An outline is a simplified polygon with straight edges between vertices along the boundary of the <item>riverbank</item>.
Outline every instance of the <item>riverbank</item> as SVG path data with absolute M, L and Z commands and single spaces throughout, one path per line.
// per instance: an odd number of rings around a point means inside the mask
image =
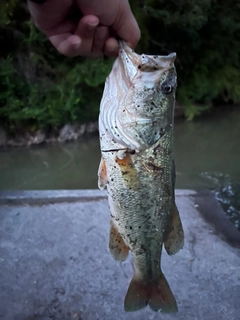
M 0 126 L 0 147 L 21 147 L 26 146 L 39 145 L 45 143 L 63 143 L 63 142 L 80 140 L 93 135 L 98 132 L 98 121 L 83 124 L 76 123 L 72 124 L 65 124 L 62 128 L 58 129 L 47 130 L 41 129 L 36 131 L 32 131 L 27 129 L 17 130 L 14 134 L 10 135 Z
M 33 131 L 27 128 L 23 128 L 15 131 L 14 133 L 10 134 L 4 128 L 0 126 L 0 149 L 6 147 L 29 147 L 34 145 L 49 144 L 63 143 L 64 142 L 81 140 L 94 135 L 98 134 L 98 121 L 92 121 L 87 123 L 81 124 L 76 122 L 72 124 L 68 123 L 62 127 L 49 130 L 45 129 L 41 129 Z M 175 118 L 183 117 L 183 107 L 179 104 L 177 104 L 175 110 Z
M 109 223 L 110 214 L 105 192 L 94 190 L 76 191 L 52 191 L 44 192 L 0 193 L 0 208 L 1 212 L 0 231 L 1 270 L 0 281 L 2 283 L 0 313 L 0 318 L 11 320 L 23 320 L 54 319 L 59 320 L 82 319 L 86 320 L 95 319 L 146 320 L 144 319 L 158 320 L 160 315 L 153 312 L 148 308 L 134 313 L 124 313 L 123 308 L 123 301 L 133 270 L 131 257 L 122 263 L 116 262 L 111 256 L 108 249 Z M 179 312 L 175 315 L 164 315 L 164 319 L 190 320 L 194 319 L 223 320 L 237 320 L 240 312 L 239 298 L 240 292 L 240 283 L 238 272 L 240 262 L 239 239 L 234 247 L 227 242 L 227 238 L 212 223 L 208 223 L 201 213 L 207 210 L 210 217 L 214 210 L 217 215 L 223 214 L 219 206 L 213 205 L 212 201 L 216 201 L 210 193 L 200 194 L 190 190 L 176 190 L 176 201 L 180 212 L 185 234 L 185 244 L 183 250 L 170 258 L 163 249 L 162 262 L 162 269 L 177 300 Z

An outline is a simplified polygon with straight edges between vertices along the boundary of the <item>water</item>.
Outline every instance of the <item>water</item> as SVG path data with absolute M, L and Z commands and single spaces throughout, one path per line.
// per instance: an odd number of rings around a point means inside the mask
M 97 171 L 100 157 L 99 142 L 97 137 L 85 141 L 56 145 L 47 145 L 31 148 L 12 149 L 0 152 L 0 190 L 15 190 L 68 189 L 97 189 Z
M 193 189 L 209 189 L 214 190 L 217 198 L 233 223 L 240 230 L 240 118 L 240 110 L 221 110 L 208 117 L 198 121 L 190 122 L 179 120 L 175 121 L 175 141 L 174 146 L 177 175 L 176 188 Z M 12 149 L 0 151 L 0 190 L 15 189 L 21 190 L 58 189 L 92 189 L 97 188 L 97 172 L 100 156 L 98 136 L 85 141 L 56 145 L 50 145 L 31 148 Z

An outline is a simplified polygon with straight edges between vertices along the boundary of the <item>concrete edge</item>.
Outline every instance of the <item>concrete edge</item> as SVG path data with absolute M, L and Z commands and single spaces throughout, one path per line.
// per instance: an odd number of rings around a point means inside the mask
M 177 197 L 181 197 L 181 196 L 185 197 L 192 196 L 196 195 L 198 193 L 194 190 L 186 189 L 176 189 L 175 192 L 175 196 Z
M 24 191 L 12 191 L 0 191 L 0 205 L 22 205 L 26 204 L 31 205 L 39 205 L 59 203 L 68 202 L 68 203 L 73 202 L 81 202 L 98 201 L 103 199 L 107 199 L 107 192 L 99 190 L 46 190 Z
M 102 191 L 97 189 L 95 190 L 52 190 L 18 191 L 0 191 L 0 205 L 8 205 L 12 206 L 19 205 L 44 205 L 61 203 L 84 202 L 98 201 L 107 199 L 107 190 Z M 188 197 L 192 199 L 194 205 L 206 222 L 212 226 L 218 236 L 232 246 L 240 249 L 240 233 L 231 222 L 230 222 L 221 206 L 214 196 L 212 192 L 207 190 L 200 192 L 193 190 L 176 189 L 175 192 L 176 197 Z
M 59 203 L 68 202 L 77 202 L 96 201 L 108 198 L 107 197 L 107 191 L 95 190 L 52 190 L 18 191 L 14 191 L 8 190 L 10 191 L 0 191 L 0 205 L 18 205 L 25 204 L 34 205 Z M 196 192 L 192 190 L 176 190 L 175 192 L 176 196 L 192 196 L 196 194 Z

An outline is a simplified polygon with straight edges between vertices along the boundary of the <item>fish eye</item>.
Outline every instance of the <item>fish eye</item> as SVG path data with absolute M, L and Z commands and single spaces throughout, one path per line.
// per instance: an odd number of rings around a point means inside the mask
M 168 94 L 172 92 L 173 88 L 172 86 L 167 84 L 163 84 L 162 86 L 162 90 L 164 94 Z

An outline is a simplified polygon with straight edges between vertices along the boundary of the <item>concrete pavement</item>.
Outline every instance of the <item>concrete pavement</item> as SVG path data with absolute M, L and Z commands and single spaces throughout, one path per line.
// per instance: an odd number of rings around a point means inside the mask
M 164 251 L 162 257 L 162 268 L 178 303 L 179 312 L 175 315 L 158 314 L 153 312 L 148 308 L 134 313 L 125 313 L 123 309 L 123 300 L 133 273 L 131 257 L 124 263 L 115 262 L 108 251 L 109 211 L 105 192 L 94 190 L 83 191 L 15 192 L 0 192 L 0 319 L 9 320 L 69 320 L 73 319 L 84 320 L 106 319 L 147 320 L 163 319 L 190 320 L 239 320 L 240 309 L 240 235 L 228 221 L 219 205 L 210 193 L 197 194 L 196 192 L 187 190 L 177 190 L 176 197 L 185 232 L 185 248 L 170 258 Z

